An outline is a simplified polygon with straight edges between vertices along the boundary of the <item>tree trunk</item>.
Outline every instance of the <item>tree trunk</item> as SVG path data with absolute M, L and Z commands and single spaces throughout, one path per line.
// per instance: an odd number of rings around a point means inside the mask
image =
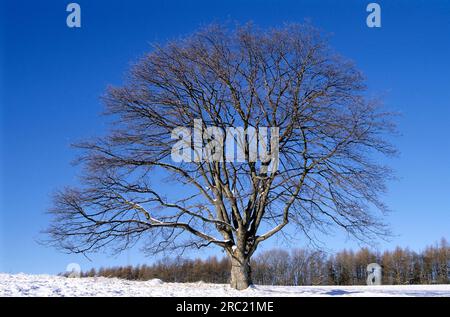
M 243 290 L 249 287 L 252 283 L 251 274 L 250 261 L 244 257 L 233 256 L 231 259 L 231 281 L 230 283 L 232 288 L 239 290 Z

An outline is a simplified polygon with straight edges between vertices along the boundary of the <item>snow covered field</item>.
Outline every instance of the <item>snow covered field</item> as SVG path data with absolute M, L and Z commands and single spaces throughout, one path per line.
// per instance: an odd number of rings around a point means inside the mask
M 164 283 L 160 280 L 140 281 L 130 281 L 111 278 L 68 278 L 48 275 L 6 274 L 0 274 L 0 296 L 175 296 L 197 296 L 201 297 L 210 296 L 222 297 L 227 296 L 250 296 L 268 297 L 291 296 L 446 296 L 450 296 L 450 285 L 421 285 L 387 286 L 303 286 L 298 287 L 276 286 L 255 286 L 243 291 L 237 291 L 224 284 L 190 283 Z

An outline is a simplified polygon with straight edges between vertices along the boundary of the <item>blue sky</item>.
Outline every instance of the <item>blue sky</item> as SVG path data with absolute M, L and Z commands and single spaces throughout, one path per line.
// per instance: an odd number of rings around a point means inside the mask
M 135 249 L 115 258 L 104 254 L 93 255 L 90 262 L 81 256 L 63 254 L 37 243 L 50 219 L 44 212 L 50 205 L 50 194 L 59 187 L 76 183 L 77 169 L 70 164 L 77 154 L 68 146 L 75 141 L 103 133 L 107 127 L 106 122 L 99 114 L 103 110 L 99 98 L 108 84 L 120 84 L 129 65 L 149 49 L 149 42 L 161 42 L 184 35 L 210 22 L 236 21 L 244 23 L 250 20 L 262 27 L 274 26 L 287 22 L 301 22 L 308 19 L 315 25 L 332 34 L 331 44 L 341 54 L 354 60 L 366 76 L 371 95 L 383 95 L 387 109 L 402 112 L 399 122 L 400 137 L 392 139 L 402 154 L 390 162 L 399 180 L 390 183 L 385 200 L 393 212 L 386 219 L 396 235 L 388 242 L 379 241 L 378 249 L 390 248 L 399 245 L 419 250 L 443 237 L 450 238 L 450 61 L 450 1 L 378 1 L 382 9 L 382 28 L 370 29 L 365 25 L 367 0 L 329 1 L 174 1 L 78 1 L 82 10 L 82 29 L 69 29 L 65 23 L 67 14 L 65 8 L 69 1 L 54 0 L 22 2 L 1 0 L 0 15 L 0 173 L 0 272 L 58 273 L 65 270 L 66 265 L 72 262 L 80 263 L 82 268 L 150 262 L 155 258 L 145 258 Z M 339 234 L 323 240 L 329 250 L 355 248 L 356 244 Z M 280 240 L 274 239 L 265 248 L 276 246 Z M 207 251 L 198 255 L 205 256 L 216 251 Z M 300 241 L 293 246 L 303 246 Z

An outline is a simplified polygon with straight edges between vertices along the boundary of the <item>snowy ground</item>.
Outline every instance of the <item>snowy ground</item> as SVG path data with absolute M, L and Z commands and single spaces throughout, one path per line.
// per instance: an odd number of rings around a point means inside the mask
M 45 275 L 9 274 L 0 274 L 0 296 L 170 296 L 174 297 L 181 296 L 196 296 L 200 297 L 211 296 L 217 297 L 236 296 L 278 297 L 283 296 L 445 296 L 450 297 L 450 285 L 416 285 L 394 286 L 313 286 L 287 287 L 283 286 L 255 286 L 243 291 L 232 290 L 228 285 L 219 284 L 195 283 L 164 283 L 160 280 L 140 281 L 130 281 L 111 278 L 69 278 Z

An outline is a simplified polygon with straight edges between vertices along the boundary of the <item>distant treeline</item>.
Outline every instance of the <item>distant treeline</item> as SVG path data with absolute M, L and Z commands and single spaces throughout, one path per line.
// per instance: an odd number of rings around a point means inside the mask
M 366 265 L 375 261 L 383 266 L 383 284 L 450 284 L 450 246 L 444 238 L 439 245 L 428 247 L 420 253 L 398 247 L 394 250 L 381 253 L 375 253 L 366 248 L 360 250 L 356 252 L 345 250 L 329 256 L 326 252 L 297 249 L 289 251 L 277 249 L 263 252 L 254 258 L 252 264 L 252 275 L 254 284 L 277 285 L 361 285 L 366 283 Z M 199 259 L 165 258 L 152 265 L 145 265 L 94 269 L 82 273 L 82 277 L 92 277 L 96 276 L 111 277 L 133 280 L 146 280 L 158 278 L 166 282 L 191 282 L 202 281 L 212 283 L 228 283 L 230 272 L 230 264 L 227 258 L 218 259 L 214 256 L 204 260 Z

